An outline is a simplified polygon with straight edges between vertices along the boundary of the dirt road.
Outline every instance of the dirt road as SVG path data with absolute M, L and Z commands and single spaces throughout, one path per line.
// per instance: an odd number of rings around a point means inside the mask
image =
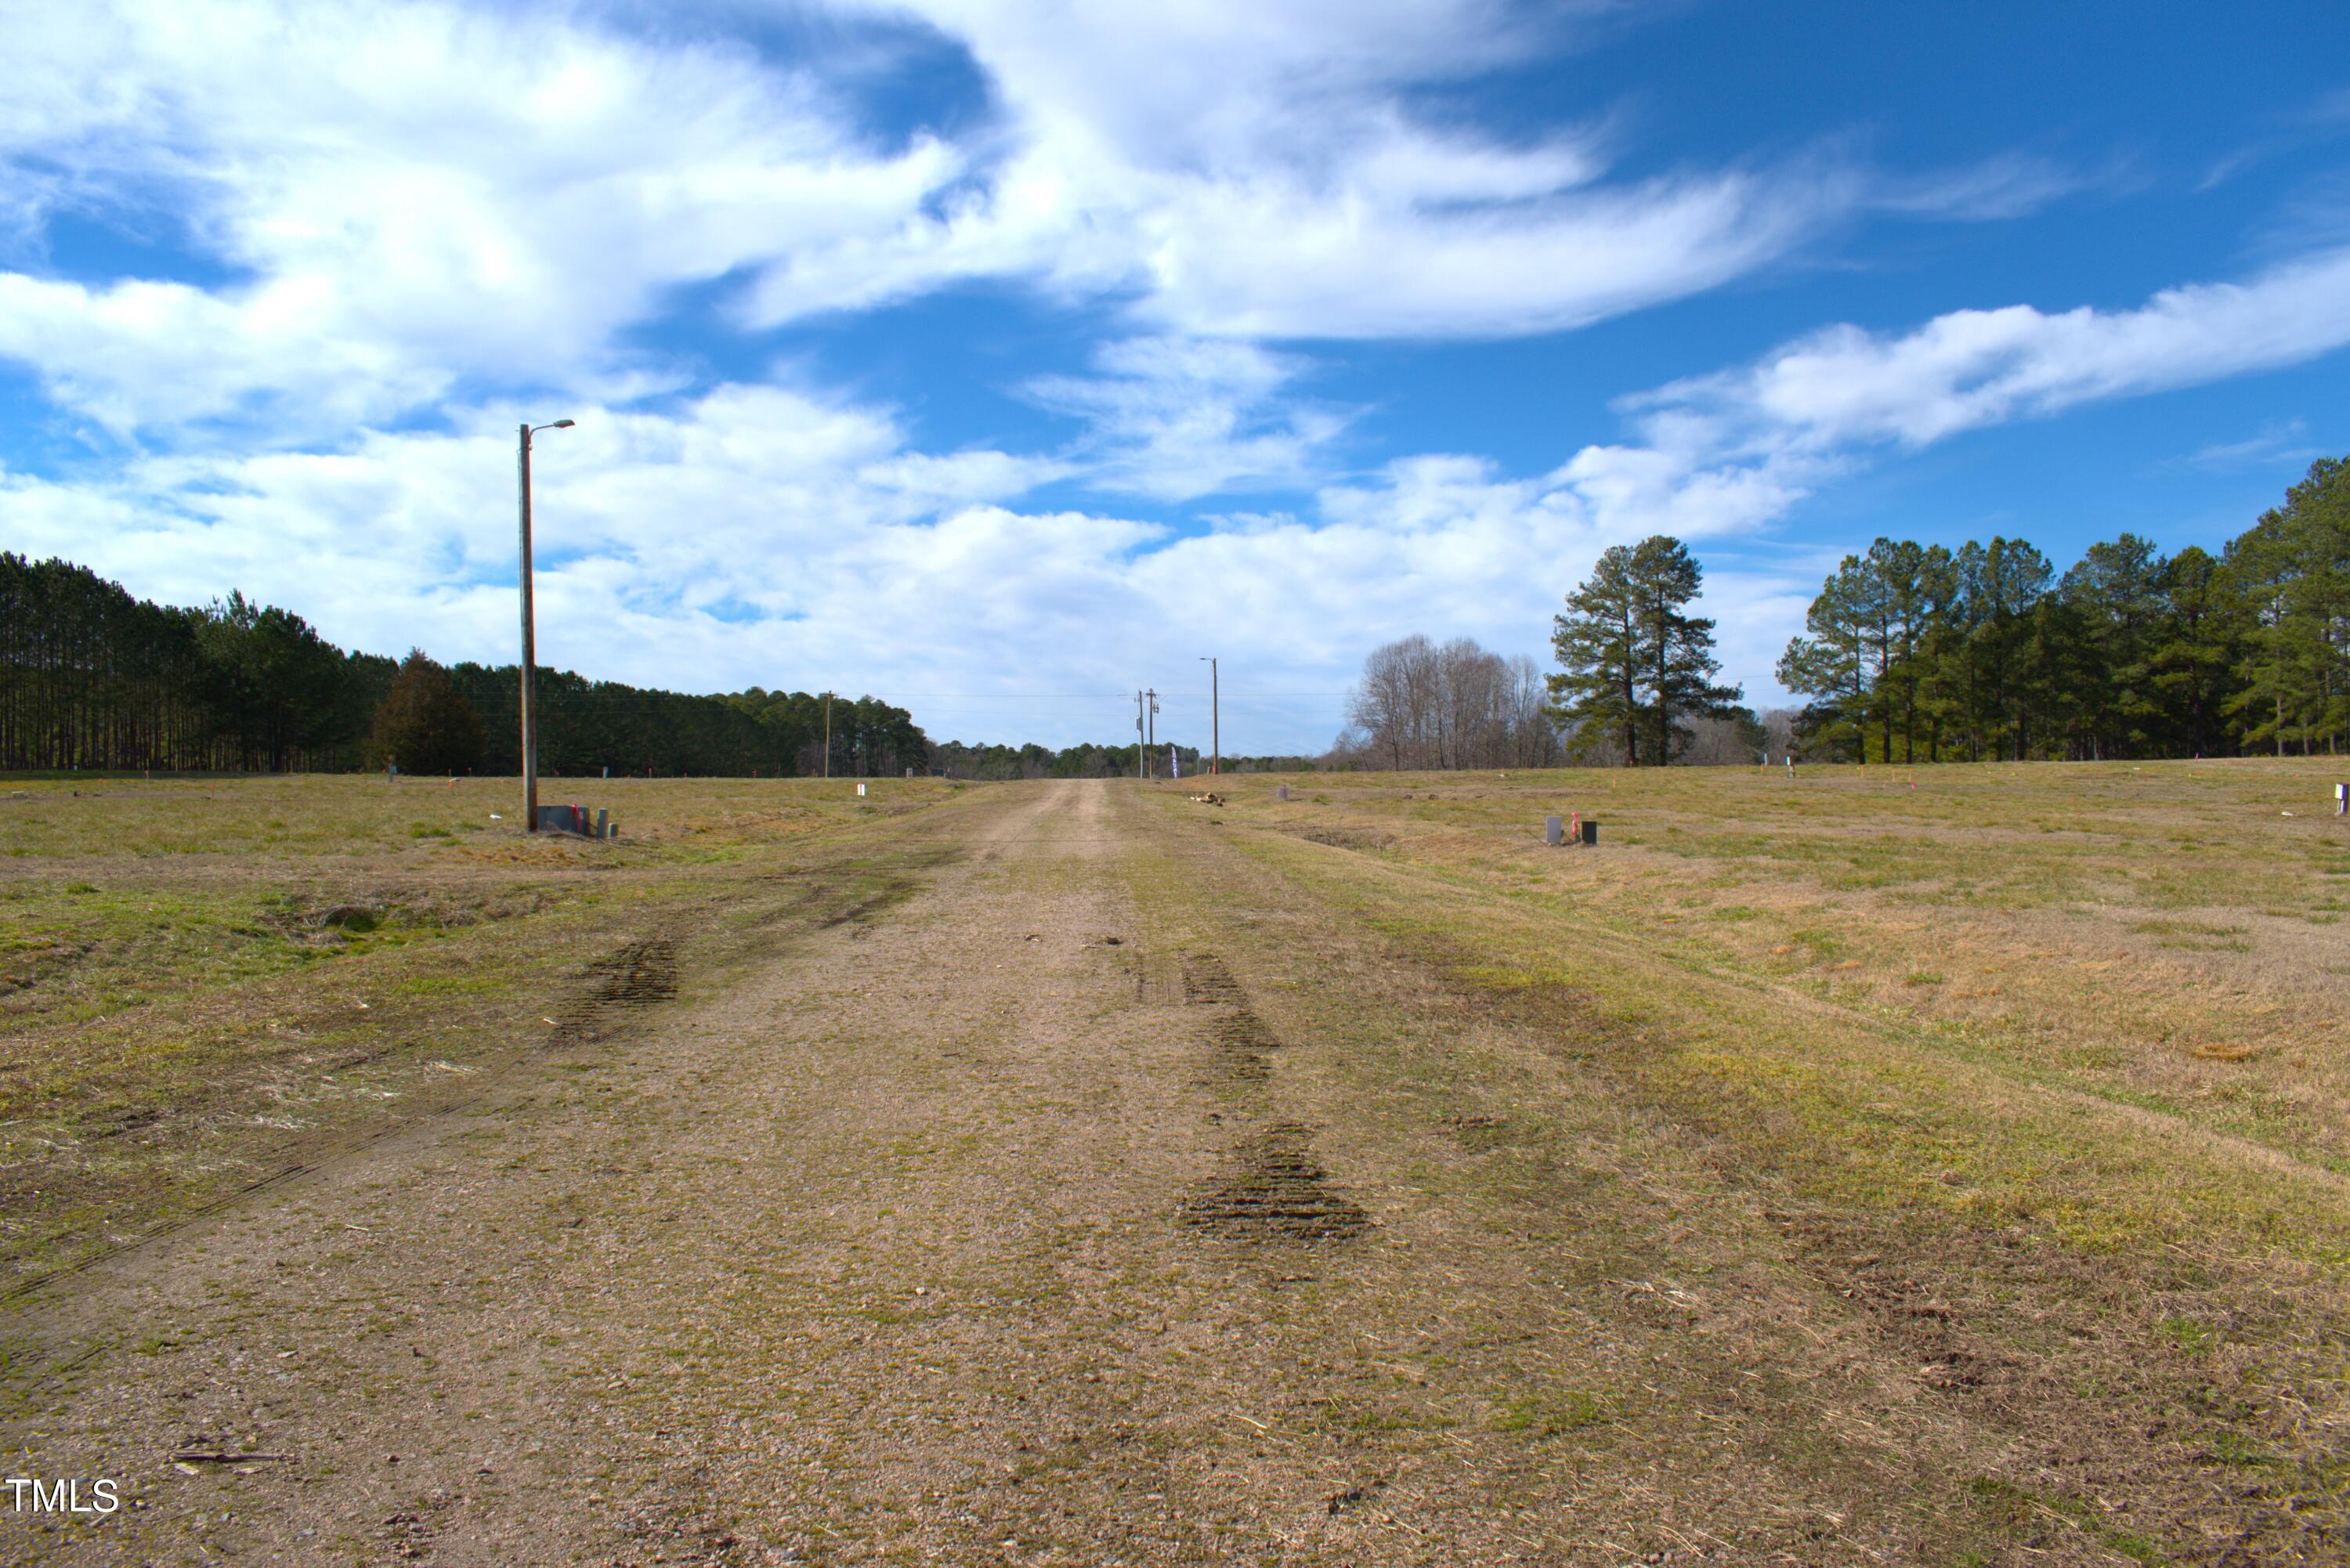
M 689 938 L 613 1029 L 516 1075 L 467 1108 L 310 1173 L 17 1303 L 11 1329 L 34 1403 L 8 1422 L 24 1474 L 119 1478 L 126 1507 L 98 1522 L 0 1515 L 0 1555 L 55 1562 L 1275 1563 L 1989 1561 L 2125 1562 L 2129 1542 L 2056 1517 L 2021 1532 L 1980 1478 L 2012 1431 L 1940 1394 L 1960 1358 L 1939 1355 L 1930 1314 L 1901 1331 L 1846 1280 L 1795 1267 L 1762 1199 L 1719 1178 L 1706 1139 L 1616 1096 L 1556 1039 L 1477 1010 L 1392 960 L 1374 931 L 1317 909 L 1203 813 L 1105 783 L 987 789 L 901 827 L 910 898 L 704 965 Z

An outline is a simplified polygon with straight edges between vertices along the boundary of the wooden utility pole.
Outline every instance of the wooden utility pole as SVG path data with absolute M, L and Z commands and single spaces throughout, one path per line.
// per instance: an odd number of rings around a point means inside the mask
M 1154 689 L 1147 691 L 1145 694 L 1148 699 L 1148 740 L 1146 751 L 1146 776 L 1156 777 L 1156 766 L 1155 718 L 1159 710 L 1157 693 Z
M 534 693 L 535 641 L 534 637 L 530 443 L 531 427 L 525 422 L 520 426 L 518 447 L 520 597 L 521 652 L 520 657 L 520 741 L 524 827 L 526 833 L 536 831 L 536 779 L 535 749 Z
M 520 745 L 525 831 L 536 832 L 537 791 L 534 700 L 535 676 L 535 639 L 533 586 L 531 470 L 532 436 L 536 429 L 570 429 L 575 421 L 566 419 L 536 428 L 525 423 L 519 427 L 518 455 L 521 652 L 520 671 Z
M 1202 660 L 1211 664 L 1211 777 L 1220 774 L 1220 702 L 1218 690 L 1218 659 L 1211 656 L 1201 656 Z

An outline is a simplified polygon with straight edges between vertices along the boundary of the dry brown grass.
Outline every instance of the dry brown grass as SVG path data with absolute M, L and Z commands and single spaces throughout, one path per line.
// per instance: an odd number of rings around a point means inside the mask
M 1220 831 L 1301 902 L 1380 933 L 1394 962 L 1479 1019 L 1555 1042 L 1577 1089 L 1653 1117 L 1654 1147 L 1625 1157 L 1643 1167 L 1694 1138 L 1707 1184 L 1768 1226 L 1796 1273 L 1866 1307 L 1881 1353 L 1911 1356 L 1925 1386 L 1963 1397 L 1943 1435 L 1991 1528 L 1981 1562 L 2033 1515 L 2073 1518 L 2122 1557 L 2276 1562 L 2350 1551 L 2344 1377 L 2350 1338 L 2350 1065 L 2339 1049 L 2350 971 L 2336 925 L 2350 871 L 2350 835 L 2323 810 L 2333 770 L 2309 763 L 2158 767 L 1920 769 L 1814 771 L 1795 781 L 1741 773 L 1234 779 Z M 1598 850 L 1544 846 L 1543 814 L 1575 808 L 1603 823 Z M 1433 1070 L 1426 1092 L 1440 1100 L 1476 1096 L 1469 1058 Z M 1694 1199 L 1683 1219 L 1691 1247 L 1734 1226 Z M 1538 1094 L 1484 1110 L 1504 1118 L 1556 1115 Z M 1819 1419 L 1876 1418 L 1865 1399 Z
M 586 1027 L 579 1007 L 612 951 L 643 939 L 715 944 L 748 920 L 871 898 L 892 883 L 857 864 L 860 833 L 958 793 L 932 781 L 875 780 L 861 800 L 852 781 L 548 781 L 542 798 L 610 803 L 623 836 L 608 844 L 515 832 L 515 780 L 386 781 L 371 776 L 172 782 L 128 779 L 20 782 L 0 787 L 0 1262 L 24 1279 L 104 1252 L 279 1171 L 464 1101 L 505 1065 Z M 781 847 L 835 844 L 814 853 L 818 874 L 792 884 L 759 878 Z
M 1325 775 L 1233 782 L 1232 817 L 1323 843 L 1347 844 L 1635 940 L 1676 968 L 1922 1027 L 2018 1073 L 2163 1112 L 2334 1170 L 2350 1173 L 2350 1058 L 2333 1044 L 2350 1031 L 2350 829 L 2330 815 L 2331 782 L 2350 765 L 2322 761 L 1807 770 L 1796 780 L 1742 769 L 1453 775 Z M 1573 809 L 1603 822 L 1599 851 L 1549 850 L 1539 842 L 1543 814 Z M 1272 799 L 1278 782 L 1292 784 L 1291 803 Z

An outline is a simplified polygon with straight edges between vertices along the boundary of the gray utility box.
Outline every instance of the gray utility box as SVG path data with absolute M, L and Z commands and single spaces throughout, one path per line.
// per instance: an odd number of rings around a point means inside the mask
M 598 810 L 591 820 L 587 807 L 576 805 L 543 805 L 537 807 L 537 831 L 555 832 L 598 839 L 610 837 L 615 833 L 606 810 Z

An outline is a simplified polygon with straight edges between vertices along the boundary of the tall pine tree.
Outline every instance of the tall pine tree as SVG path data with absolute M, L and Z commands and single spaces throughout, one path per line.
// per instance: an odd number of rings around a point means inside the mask
M 1701 570 L 1679 540 L 1657 535 L 1634 546 L 1613 546 L 1603 553 L 1591 576 L 1567 600 L 1567 612 L 1555 618 L 1554 648 L 1563 673 L 1548 678 L 1554 718 L 1573 729 L 1584 750 L 1601 738 L 1620 744 L 1625 765 L 1667 764 L 1689 743 L 1695 717 L 1729 715 L 1742 693 L 1714 682 L 1721 665 L 1714 655 L 1713 621 L 1685 613 L 1701 587 Z

